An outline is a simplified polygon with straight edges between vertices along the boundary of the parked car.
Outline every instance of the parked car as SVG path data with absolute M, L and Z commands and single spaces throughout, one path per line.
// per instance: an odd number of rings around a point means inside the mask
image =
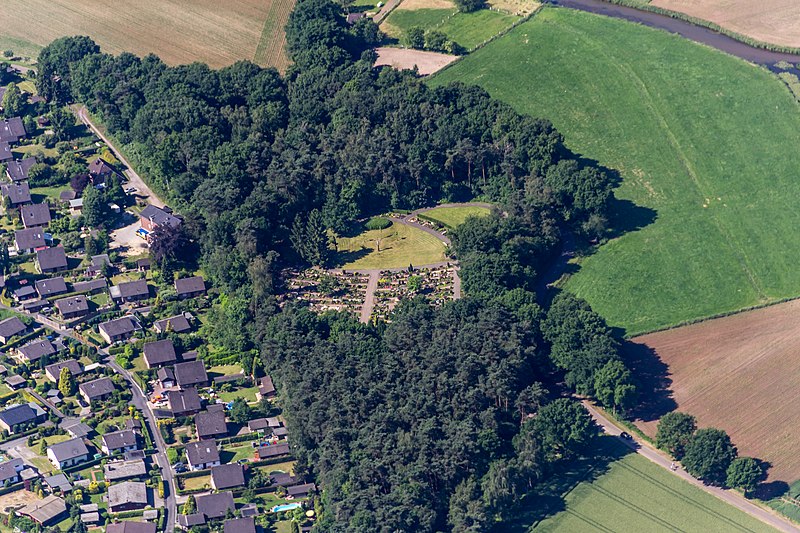
M 628 433 L 626 432 L 622 432 L 620 435 L 621 438 L 628 440 L 632 440 L 632 436 Z

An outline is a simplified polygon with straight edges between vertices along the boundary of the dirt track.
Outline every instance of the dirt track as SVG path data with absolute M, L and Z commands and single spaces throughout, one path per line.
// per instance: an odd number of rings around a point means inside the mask
M 759 457 L 772 463 L 768 481 L 782 480 L 790 483 L 800 478 L 800 440 L 796 437 L 800 423 L 800 370 L 800 300 L 781 304 L 685 327 L 635 338 L 633 352 L 650 352 L 668 366 L 668 378 L 672 380 L 670 388 L 679 410 L 696 415 L 700 427 L 716 426 L 727 431 L 742 455 Z M 648 434 L 654 436 L 657 424 L 656 419 L 637 424 Z M 648 367 L 657 366 L 657 361 L 651 358 Z

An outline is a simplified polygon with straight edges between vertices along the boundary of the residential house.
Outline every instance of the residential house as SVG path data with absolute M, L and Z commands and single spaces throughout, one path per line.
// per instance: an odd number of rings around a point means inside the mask
M 107 455 L 111 455 L 120 452 L 122 453 L 138 449 L 137 434 L 133 431 L 128 429 L 104 434 L 102 437 L 102 443 L 101 450 Z
M 167 364 L 171 364 L 177 362 L 177 357 L 174 346 L 171 340 L 166 339 L 158 341 L 146 343 L 143 348 L 144 358 L 147 368 L 155 368 Z
M 204 279 L 200 276 L 193 276 L 193 277 L 177 279 L 174 283 L 177 294 L 179 298 L 184 299 L 195 297 L 205 294 L 206 290 Z
M 195 422 L 198 440 L 205 440 L 227 437 L 228 431 L 225 414 L 224 410 L 216 410 L 214 411 L 207 411 L 198 413 L 195 417 Z
M 138 259 L 136 263 L 137 267 L 137 270 L 141 272 L 145 272 L 151 268 L 151 260 L 148 258 L 141 258 L 143 259 Z
M 201 408 L 201 403 L 199 395 L 195 388 L 191 387 L 178 391 L 166 391 L 169 408 L 175 416 L 185 416 L 198 413 Z
M 49 204 L 45 203 L 39 204 L 31 204 L 20 206 L 20 213 L 23 224 L 25 228 L 42 227 L 47 226 L 51 220 L 51 216 Z
M 12 375 L 5 378 L 4 381 L 12 390 L 19 390 L 27 385 L 27 380 L 19 375 Z
M 48 476 L 43 479 L 44 483 L 53 491 L 58 490 L 63 494 L 67 494 L 73 490 L 73 485 L 64 473 L 60 473 L 54 475 Z
M 113 381 L 107 377 L 104 377 L 79 384 L 79 391 L 81 395 L 87 403 L 94 401 L 101 401 L 110 397 L 113 393 L 115 389 Z
M 216 491 L 241 487 L 245 485 L 244 471 L 242 465 L 233 463 L 211 467 L 211 486 Z
M 101 336 L 110 344 L 130 338 L 135 332 L 142 329 L 138 322 L 133 318 L 129 316 L 124 317 L 99 324 L 98 329 Z
M 68 368 L 73 376 L 77 376 L 83 373 L 83 369 L 81 365 L 77 360 L 72 359 L 68 359 L 63 361 L 48 365 L 45 368 L 45 374 L 48 379 L 54 383 L 58 383 L 61 373 L 64 368 Z
M 259 394 L 261 398 L 272 398 L 276 395 L 276 391 L 271 377 L 267 375 L 261 378 L 259 384 Z
M 169 389 L 175 386 L 175 378 L 173 369 L 170 367 L 160 367 L 157 372 L 157 379 L 163 389 Z
M 32 199 L 29 186 L 27 182 L 16 182 L 4 184 L 0 187 L 0 194 L 2 194 L 3 198 L 8 198 L 10 203 L 11 207 L 15 207 L 26 204 L 31 203 Z
M 14 405 L 0 411 L 0 429 L 4 429 L 10 434 L 16 433 L 18 428 L 34 425 L 44 420 L 46 416 L 45 412 L 39 405 L 34 402 Z
M 56 247 L 46 248 L 36 252 L 36 266 L 40 273 L 51 273 L 66 270 L 68 266 L 66 254 L 64 248 L 60 246 Z
M 106 184 L 106 180 L 114 174 L 114 168 L 101 158 L 98 157 L 89 164 L 88 170 L 90 179 L 94 187 L 99 188 L 104 188 Z
M 357 12 L 355 13 L 349 13 L 346 18 L 347 23 L 350 25 L 354 25 L 357 21 L 362 19 L 366 17 L 366 13 L 364 12 Z
M 31 167 L 37 162 L 35 157 L 29 157 L 21 160 L 12 161 L 7 164 L 6 173 L 9 179 L 13 182 L 20 181 L 24 181 L 28 179 L 28 173 Z
M 17 514 L 28 517 L 35 522 L 43 526 L 47 526 L 59 522 L 67 513 L 67 508 L 65 502 L 62 498 L 53 495 L 49 495 L 43 499 L 34 501 L 18 510 Z
M 223 533 L 256 533 L 255 522 L 253 517 L 246 517 L 244 518 L 238 518 L 226 520 L 224 523 Z
M 143 300 L 149 298 L 150 293 L 149 288 L 145 279 L 121 283 L 110 288 L 110 293 L 113 299 L 118 303 L 133 302 Z
M 108 462 L 104 467 L 104 479 L 109 482 L 146 476 L 147 472 L 146 466 L 143 459 L 132 459 L 134 460 L 112 461 Z
M 207 440 L 209 441 L 193 442 L 186 444 L 185 449 L 187 460 L 190 470 L 194 471 L 207 469 L 220 465 L 220 457 L 215 440 Z
M 14 159 L 13 153 L 9 144 L 4 142 L 0 142 L 0 163 L 11 161 Z
M 161 226 L 168 226 L 176 229 L 182 223 L 181 219 L 173 215 L 165 209 L 160 208 L 153 205 L 148 205 L 140 212 L 140 219 L 141 227 L 147 231 L 150 232 Z
M 26 333 L 28 331 L 28 327 L 17 317 L 11 317 L 0 321 L 0 342 L 4 343 L 8 343 L 12 337 Z
M 12 118 L 4 118 L 0 124 L 0 142 L 7 143 L 15 143 L 19 141 L 19 139 L 27 136 L 22 119 L 19 117 L 14 117 Z
M 43 338 L 35 340 L 16 349 L 16 358 L 23 363 L 30 363 L 35 362 L 45 356 L 50 356 L 55 354 L 56 350 L 52 343 L 48 340 Z
M 0 463 L 0 485 L 4 485 L 7 483 L 12 484 L 20 482 L 20 477 L 19 473 L 22 469 L 22 459 L 16 459 L 12 461 L 7 461 Z M 16 466 L 18 463 L 20 466 L 18 471 Z
M 255 454 L 256 460 L 264 460 L 270 458 L 288 454 L 290 452 L 288 443 L 284 442 L 283 443 L 262 445 L 257 448 Z
M 227 514 L 230 509 L 231 512 L 235 511 L 235 506 L 233 494 L 229 491 L 219 493 L 203 495 L 196 498 L 197 511 L 205 516 L 207 520 L 223 519 Z
M 142 509 L 148 505 L 148 501 L 147 488 L 144 482 L 132 481 L 126 481 L 108 486 L 108 503 L 109 511 L 113 513 Z
M 67 467 L 79 464 L 88 460 L 89 452 L 82 438 L 74 438 L 69 440 L 55 444 L 47 448 L 47 457 L 56 469 L 60 470 Z
M 156 524 L 154 523 L 132 521 L 126 521 L 109 524 L 106 527 L 106 533 L 156 533 Z
M 79 215 L 82 211 L 84 198 L 80 198 L 75 198 L 68 201 L 71 214 L 74 215 Z
M 257 418 L 259 419 L 250 420 L 248 423 L 248 429 L 252 432 L 256 432 L 265 433 L 269 430 L 269 426 L 265 418 Z
M 103 278 L 82 282 L 78 282 L 73 284 L 73 288 L 75 292 L 93 294 L 101 292 L 107 288 L 107 281 Z
M 103 272 L 103 268 L 107 265 L 112 266 L 110 258 L 108 254 L 99 254 L 91 257 L 89 266 L 87 267 L 86 274 L 87 276 L 92 277 L 99 275 Z
M 154 328 L 156 332 L 161 333 L 171 332 L 180 333 L 184 333 L 190 331 L 191 327 L 189 322 L 185 315 L 182 314 L 159 320 L 154 323 Z
M 58 300 L 55 303 L 56 308 L 61 316 L 63 320 L 70 320 L 84 316 L 89 313 L 89 308 L 88 299 L 83 295 L 79 295 Z
M 22 302 L 36 297 L 36 292 L 34 286 L 28 285 L 24 285 L 13 291 L 13 296 L 18 302 Z
M 175 365 L 175 375 L 178 386 L 184 388 L 189 386 L 206 385 L 210 382 L 202 360 L 196 361 L 183 362 Z
M 44 233 L 41 228 L 29 228 L 15 231 L 15 247 L 18 253 L 23 254 L 27 254 L 34 253 L 37 249 L 41 249 L 47 246 Z
M 310 492 L 316 491 L 316 485 L 313 483 L 306 483 L 304 484 L 290 486 L 286 488 L 287 494 L 287 499 L 292 498 L 304 498 L 308 496 Z
M 57 277 L 53 278 L 43 279 L 35 282 L 35 289 L 41 298 L 45 298 L 68 292 L 68 290 L 65 279 L 62 277 Z
M 67 432 L 70 435 L 74 438 L 86 438 L 94 431 L 91 427 L 86 424 L 82 422 L 76 422 L 64 428 Z
M 49 301 L 44 299 L 37 299 L 39 300 L 27 301 L 23 303 L 23 310 L 28 313 L 36 313 L 48 307 L 51 305 Z

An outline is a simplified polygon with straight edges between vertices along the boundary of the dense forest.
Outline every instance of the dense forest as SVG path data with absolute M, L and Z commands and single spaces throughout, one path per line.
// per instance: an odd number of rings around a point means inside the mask
M 324 487 L 318 531 L 485 531 L 509 516 L 522 495 L 556 471 L 556 465 L 586 451 L 597 430 L 580 403 L 562 396 L 570 389 L 623 412 L 636 403 L 636 387 L 620 355 L 619 344 L 603 320 L 582 301 L 564 293 L 551 300 L 536 295 L 541 278 L 562 245 L 564 231 L 587 240 L 605 235 L 615 186 L 609 174 L 572 154 L 550 122 L 521 115 L 478 88 L 455 85 L 431 90 L 411 72 L 372 68 L 377 29 L 368 19 L 348 27 L 341 6 L 326 0 L 301 0 L 285 28 L 293 65 L 285 75 L 244 61 L 214 72 L 203 64 L 170 67 L 154 56 L 106 55 L 87 37 L 62 38 L 42 50 L 39 60 L 38 90 L 52 102 L 82 101 L 103 122 L 154 187 L 187 219 L 184 237 L 160 236 L 164 242 L 197 243 L 195 258 L 220 294 L 209 321 L 209 341 L 235 352 L 258 348 L 280 391 L 300 472 Z M 469 220 L 452 233 L 452 253 L 459 259 L 466 297 L 435 310 L 422 300 L 404 302 L 388 324 L 365 325 L 339 313 L 318 316 L 295 304 L 279 311 L 274 297 L 281 289 L 277 271 L 285 263 L 325 264 L 328 229 L 343 230 L 358 220 L 394 208 L 413 208 L 478 197 L 500 206 L 490 217 Z M 160 250 L 165 262 L 190 260 L 183 255 Z

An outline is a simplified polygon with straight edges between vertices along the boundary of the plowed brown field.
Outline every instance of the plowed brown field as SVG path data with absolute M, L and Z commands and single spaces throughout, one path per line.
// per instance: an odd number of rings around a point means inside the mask
M 794 0 L 652 0 L 652 5 L 680 12 L 718 24 L 722 27 L 764 42 L 793 47 L 800 47 L 800 2 Z
M 790 482 L 800 479 L 800 358 L 800 300 L 786 303 L 667 331 L 650 334 L 633 339 L 633 351 L 651 351 L 668 366 L 668 378 L 672 380 L 670 388 L 679 410 L 696 416 L 700 427 L 718 427 L 728 432 L 742 455 L 759 457 L 772 463 L 769 479 Z M 648 435 L 655 436 L 657 420 L 637 423 Z
M 46 45 L 55 38 L 66 35 L 90 35 L 105 52 L 116 53 L 127 51 L 140 55 L 155 53 L 170 65 L 202 61 L 213 67 L 229 65 L 240 59 L 254 60 L 266 66 L 285 67 L 286 59 L 283 50 L 283 27 L 294 4 L 292 0 L 141 0 L 3 0 L 0 4 L 0 19 L 3 23 L 3 38 L 25 41 L 39 45 Z

